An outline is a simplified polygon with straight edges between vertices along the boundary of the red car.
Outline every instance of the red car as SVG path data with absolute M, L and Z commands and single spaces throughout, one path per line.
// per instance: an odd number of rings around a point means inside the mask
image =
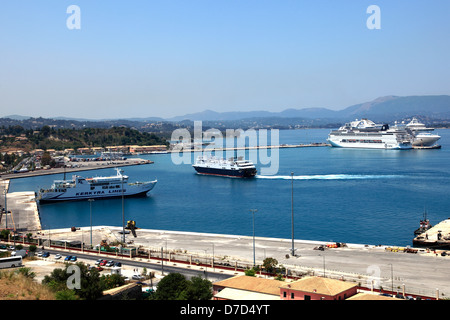
M 100 266 L 105 266 L 108 261 L 106 260 L 102 260 L 99 265 Z

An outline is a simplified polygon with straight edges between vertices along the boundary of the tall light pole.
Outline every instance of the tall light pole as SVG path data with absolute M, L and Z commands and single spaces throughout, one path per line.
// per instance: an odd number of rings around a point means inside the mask
M 294 240 L 294 201 L 293 196 L 294 198 L 293 187 L 293 180 L 294 172 L 291 172 L 291 221 L 292 227 L 291 225 L 292 231 L 292 242 L 291 255 L 293 256 L 295 255 Z
M 90 243 L 92 249 L 92 201 L 93 203 L 94 199 L 88 199 L 90 206 Z
M 123 245 L 125 245 L 125 225 L 124 208 L 124 195 L 123 182 L 124 184 L 123 178 L 123 174 L 121 170 L 121 177 L 122 195 L 122 226 L 123 238 L 122 236 L 123 241 Z
M 394 295 L 394 287 L 393 280 L 394 282 L 393 277 L 393 265 L 391 264 L 389 264 L 391 268 L 391 290 L 393 297 Z
M 8 217 L 7 200 L 7 187 L 5 184 L 4 191 L 5 207 L 4 206 L 5 212 L 5 229 L 8 229 Z
M 323 276 L 325 279 L 325 256 L 324 255 L 320 255 L 318 256 L 322 256 L 323 260 Z
M 253 266 L 255 266 L 256 265 L 255 260 L 255 222 L 254 215 L 257 211 L 257 209 L 250 209 L 251 214 L 252 212 L 253 220 Z

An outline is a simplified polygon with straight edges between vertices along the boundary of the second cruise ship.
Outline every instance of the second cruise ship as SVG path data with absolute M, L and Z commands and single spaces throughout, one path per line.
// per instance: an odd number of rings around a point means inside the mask
M 406 130 L 407 129 L 411 130 L 413 135 L 414 135 L 413 146 L 417 146 L 428 147 L 433 146 L 441 138 L 438 134 L 433 134 L 434 128 L 430 128 L 426 127 L 423 123 L 419 122 L 417 118 L 414 117 L 406 126 Z

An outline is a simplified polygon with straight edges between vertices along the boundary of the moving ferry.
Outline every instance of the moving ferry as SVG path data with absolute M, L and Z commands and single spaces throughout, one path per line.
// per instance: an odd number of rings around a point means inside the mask
M 250 161 L 245 160 L 241 157 L 237 158 L 224 159 L 220 158 L 199 156 L 193 166 L 198 174 L 209 175 L 225 176 L 229 177 L 246 178 L 254 177 L 256 175 L 257 171 L 254 164 Z
M 41 189 L 37 197 L 39 202 L 52 202 L 70 200 L 97 199 L 117 197 L 125 197 L 145 195 L 155 186 L 157 180 L 145 182 L 140 182 L 128 183 L 128 176 L 123 174 L 123 170 L 116 168 L 117 174 L 114 176 L 100 177 L 84 178 L 80 176 L 74 175 L 71 180 L 55 180 L 49 189 Z

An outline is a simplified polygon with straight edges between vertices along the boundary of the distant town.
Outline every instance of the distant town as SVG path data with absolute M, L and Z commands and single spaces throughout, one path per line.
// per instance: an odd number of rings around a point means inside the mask
M 0 172 L 6 173 L 23 172 L 45 169 L 64 167 L 66 162 L 65 158 L 70 158 L 79 155 L 96 155 L 100 160 L 113 159 L 122 156 L 144 154 L 154 152 L 165 152 L 170 144 L 163 138 L 155 134 L 142 132 L 129 128 L 121 127 L 105 129 L 97 128 L 73 129 L 55 129 L 46 125 L 39 129 L 25 129 L 19 126 L 12 126 L 0 129 Z

